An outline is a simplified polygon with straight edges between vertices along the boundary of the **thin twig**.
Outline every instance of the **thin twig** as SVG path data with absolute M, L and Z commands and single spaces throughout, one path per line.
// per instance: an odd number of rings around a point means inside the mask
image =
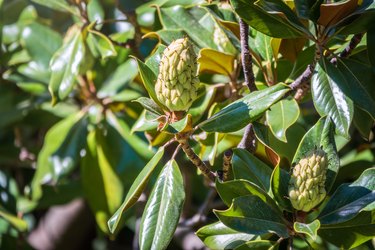
M 361 41 L 364 35 L 364 33 L 361 33 L 354 35 L 351 39 L 347 47 L 342 51 L 340 53 L 338 56 L 338 57 L 343 58 L 345 58 L 349 56 Z M 330 62 L 334 64 L 338 63 L 337 62 L 337 58 L 332 58 Z
M 245 149 L 252 153 L 255 152 L 256 144 L 255 135 L 252 124 L 248 124 L 245 128 L 243 137 L 237 147 L 240 148 Z
M 193 151 L 188 142 L 189 134 L 187 133 L 178 133 L 180 134 L 176 134 L 176 140 L 180 143 L 181 147 L 189 159 L 203 174 L 205 176 L 210 180 L 215 183 L 216 175 L 216 174 L 210 170 L 208 166 L 201 160 L 197 154 Z
M 254 73 L 252 67 L 253 63 L 252 61 L 252 57 L 250 53 L 248 41 L 249 29 L 248 25 L 247 25 L 241 18 L 239 22 L 240 26 L 241 50 L 242 65 L 243 67 L 245 81 L 250 91 L 256 91 L 257 89 L 255 83 L 255 78 Z
M 233 154 L 233 152 L 232 150 L 228 150 L 224 152 L 223 161 L 223 181 L 224 181 L 228 180 L 229 174 L 232 168 L 231 162 Z

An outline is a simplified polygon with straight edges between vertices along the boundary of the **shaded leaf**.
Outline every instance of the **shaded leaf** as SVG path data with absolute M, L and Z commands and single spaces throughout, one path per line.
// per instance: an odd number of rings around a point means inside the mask
M 108 226 L 110 230 L 113 234 L 118 231 L 124 222 L 123 213 L 137 202 L 140 196 L 147 184 L 151 176 L 157 165 L 161 159 L 164 153 L 164 147 L 161 147 L 151 160 L 147 164 L 142 170 L 132 184 L 120 208 L 116 211 L 108 221 Z
M 262 189 L 266 192 L 268 192 L 270 187 L 270 179 L 272 172 L 271 168 L 264 163 L 246 150 L 237 148 L 233 150 L 232 165 L 233 170 L 235 179 L 244 179 L 249 181 L 253 183 Z
M 375 168 L 366 169 L 362 174 L 356 181 L 351 184 L 342 184 L 336 191 L 332 196 L 327 204 L 322 211 L 318 217 L 322 225 L 329 224 L 336 224 L 344 222 L 349 220 L 355 217 L 359 212 L 363 208 L 369 204 L 375 201 Z
M 235 230 L 246 233 L 259 235 L 260 234 L 270 233 L 269 232 L 278 234 L 281 237 L 288 237 L 288 233 L 286 225 L 284 223 L 282 216 L 274 211 L 270 206 L 262 201 L 259 197 L 255 196 L 242 196 L 234 199 L 231 207 L 227 210 L 222 211 L 214 210 L 214 212 L 219 219 L 223 223 L 227 226 Z
M 253 240 L 255 241 L 250 241 L 234 249 L 237 250 L 277 250 L 278 248 L 278 243 L 267 240 Z

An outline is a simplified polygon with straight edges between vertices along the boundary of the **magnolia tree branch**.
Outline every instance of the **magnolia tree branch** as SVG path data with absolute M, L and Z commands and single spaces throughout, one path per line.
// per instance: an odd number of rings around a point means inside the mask
M 255 83 L 255 78 L 252 66 L 253 65 L 248 42 L 249 31 L 249 27 L 241 18 L 239 22 L 240 26 L 241 50 L 241 55 L 242 63 L 244 74 L 245 82 L 251 92 L 257 91 Z M 251 123 L 246 126 L 245 131 L 240 143 L 238 144 L 238 148 L 246 149 L 250 152 L 255 152 L 255 136 L 252 125 Z
M 252 68 L 253 62 L 252 56 L 251 56 L 248 42 L 249 28 L 247 24 L 241 18 L 239 22 L 240 26 L 241 50 L 241 55 L 242 63 L 244 74 L 245 82 L 251 92 L 257 90 L 255 83 L 255 78 L 254 73 Z
M 348 45 L 338 56 L 338 57 L 343 58 L 345 58 L 349 56 L 361 41 L 365 33 L 360 33 L 355 35 L 354 35 L 350 41 Z M 333 58 L 330 62 L 336 64 L 337 62 L 337 58 Z
M 179 143 L 180 144 L 182 149 L 185 153 L 186 155 L 189 159 L 203 174 L 205 176 L 213 182 L 215 182 L 216 177 L 215 173 L 211 171 L 209 167 L 200 159 L 198 155 L 194 152 L 189 144 L 188 140 L 189 136 L 189 133 L 180 133 L 176 134 L 176 139 Z

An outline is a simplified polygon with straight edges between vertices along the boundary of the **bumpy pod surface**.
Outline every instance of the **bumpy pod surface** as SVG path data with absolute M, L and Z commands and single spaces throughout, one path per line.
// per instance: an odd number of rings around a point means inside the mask
M 293 207 L 297 210 L 308 212 L 315 207 L 325 199 L 326 193 L 325 186 L 326 174 L 328 166 L 327 158 L 325 153 L 322 149 L 318 149 L 310 152 L 303 158 L 301 159 L 293 169 L 293 172 L 289 184 L 289 197 Z
M 162 58 L 160 62 L 158 78 L 155 87 L 156 94 L 159 101 L 171 111 L 187 111 L 196 98 L 199 84 L 199 79 L 197 73 L 197 66 L 196 59 L 197 57 L 193 49 L 192 45 L 187 38 L 182 38 L 172 42 L 164 51 Z

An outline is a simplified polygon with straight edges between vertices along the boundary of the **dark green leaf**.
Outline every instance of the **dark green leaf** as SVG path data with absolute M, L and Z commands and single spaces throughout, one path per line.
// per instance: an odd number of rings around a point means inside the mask
M 178 223 L 185 198 L 185 194 L 182 175 L 177 164 L 174 160 L 170 160 L 163 169 L 158 178 L 147 203 L 143 214 L 140 228 L 139 243 L 141 250 L 152 249 L 166 249 L 173 235 Z
M 147 164 L 139 174 L 132 184 L 121 206 L 113 215 L 108 222 L 108 226 L 112 234 L 116 233 L 120 228 L 124 222 L 123 213 L 137 202 L 140 196 L 147 184 L 151 176 L 157 165 L 161 159 L 164 153 L 164 147 L 161 147 L 157 153 L 154 156 Z
M 366 112 L 361 109 L 355 107 L 354 111 L 353 123 L 360 133 L 363 138 L 368 141 L 369 141 L 372 133 L 372 128 L 374 123 L 374 119 Z
M 224 182 L 217 181 L 216 186 L 218 193 L 225 204 L 229 207 L 233 199 L 244 196 L 250 195 L 257 196 L 271 207 L 276 212 L 282 213 L 281 212 L 276 204 L 272 198 L 263 190 L 256 185 L 246 180 L 240 180 L 236 180 Z
M 332 119 L 335 125 L 337 133 L 347 138 L 351 137 L 349 136 L 349 130 L 353 117 L 353 104 L 351 100 L 343 93 L 339 86 L 340 83 L 336 82 L 338 80 L 331 75 L 339 74 L 333 70 L 337 68 L 328 66 L 331 70 L 329 71 L 326 64 L 331 64 L 323 59 L 316 67 L 317 73 L 314 74 L 311 81 L 311 89 L 315 107 L 321 116 L 329 115 Z
M 233 150 L 232 165 L 235 179 L 244 179 L 249 181 L 253 183 L 262 189 L 266 192 L 268 192 L 270 188 L 270 178 L 272 174 L 272 169 L 267 165 L 260 160 L 255 156 L 246 150 L 237 148 Z
M 360 177 L 356 181 L 351 184 L 344 184 L 340 186 L 332 196 L 327 204 L 322 211 L 318 217 L 322 225 L 331 224 L 335 224 L 344 222 L 349 220 L 355 217 L 359 212 L 363 208 L 369 204 L 375 201 L 375 168 L 371 168 L 364 171 Z
M 138 59 L 136 59 L 136 60 L 138 64 L 138 68 L 144 85 L 150 97 L 161 107 L 163 107 L 164 110 L 169 110 L 165 106 L 161 104 L 156 95 L 155 89 L 155 85 L 157 77 L 155 74 L 148 66 Z
M 237 250 L 277 250 L 278 248 L 278 243 L 267 240 L 253 240 L 255 241 L 250 241 L 234 249 Z
M 325 186 L 328 193 L 330 191 L 336 177 L 339 167 L 339 160 L 335 143 L 334 136 L 334 130 L 333 125 L 329 117 L 323 117 L 307 132 L 300 143 L 295 155 L 293 159 L 293 163 L 297 163 L 301 159 L 309 152 L 319 147 L 323 149 L 326 154 L 328 161 L 328 167 L 326 181 Z
M 375 29 L 373 26 L 372 28 L 368 30 L 366 38 L 367 40 L 367 47 L 369 60 L 372 66 L 373 70 L 375 70 Z
M 253 0 L 248 1 L 244 0 L 231 0 L 232 5 L 238 15 L 246 21 L 250 26 L 259 31 L 267 35 L 272 37 L 283 38 L 297 38 L 303 36 L 303 33 L 292 24 L 289 20 L 278 13 L 267 12 L 258 6 L 254 4 L 257 1 Z M 272 1 L 272 3 L 276 3 L 284 8 L 289 8 L 282 1 Z M 290 12 L 290 9 L 287 11 Z
M 290 201 L 288 198 L 289 197 L 288 190 L 290 175 L 287 171 L 283 169 L 282 169 L 279 165 L 274 168 L 271 179 L 271 186 L 272 192 L 276 201 L 285 209 L 289 211 L 293 211 Z
M 375 85 L 372 83 L 375 79 L 375 75 L 370 66 L 354 60 L 348 59 L 339 59 L 336 69 L 332 64 L 326 63 L 327 72 L 331 77 L 339 86 L 343 93 L 349 97 L 354 103 L 367 112 L 375 119 Z M 354 88 L 357 91 L 353 91 Z
M 309 19 L 315 22 L 317 21 L 320 15 L 320 4 L 324 3 L 323 2 L 323 0 L 296 0 L 294 1 L 297 13 L 299 17 L 305 19 Z
M 222 211 L 214 210 L 214 212 L 219 219 L 223 223 L 227 226 L 235 230 L 246 233 L 259 235 L 260 234 L 270 233 L 275 233 L 282 237 L 288 237 L 288 231 L 283 219 L 279 214 L 273 211 L 270 206 L 262 201 L 259 197 L 255 196 L 242 196 L 234 199 L 231 207 L 227 210 Z
M 201 239 L 208 248 L 217 250 L 232 249 L 256 237 L 256 236 L 249 234 L 239 232 L 229 228 L 220 222 L 217 222 L 212 224 L 207 225 L 201 228 L 196 232 L 197 236 Z
M 268 108 L 282 98 L 290 89 L 286 85 L 278 84 L 271 87 L 258 91 L 253 92 L 238 100 L 230 104 L 204 122 L 200 123 L 198 126 L 207 132 L 234 132 L 244 127 L 251 122 L 256 120 L 261 117 Z
M 356 247 L 373 238 L 375 234 L 375 223 L 374 225 L 375 217 L 374 212 L 362 212 L 352 220 L 343 223 L 332 225 L 326 226 L 322 226 L 319 231 L 319 236 L 328 241 L 333 243 L 341 249 L 351 249 Z
M 108 110 L 106 114 L 107 121 L 123 138 L 137 153 L 145 159 L 150 159 L 154 154 L 154 152 L 149 148 L 147 143 L 136 135 L 131 133 L 130 128 L 125 122 L 119 118 L 117 118 L 115 114 Z

